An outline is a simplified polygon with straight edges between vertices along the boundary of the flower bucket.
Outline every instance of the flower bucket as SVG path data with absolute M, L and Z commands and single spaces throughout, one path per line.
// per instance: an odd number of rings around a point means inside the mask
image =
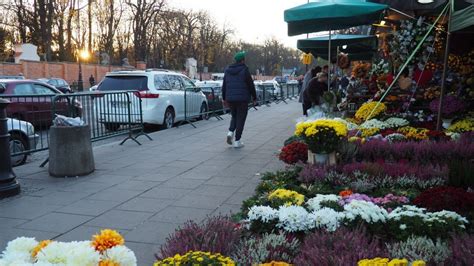
M 451 126 L 453 119 L 448 119 L 444 118 L 442 119 L 443 123 L 442 124 L 443 128 L 447 129 L 448 128 Z
M 311 164 L 318 164 L 331 165 L 335 165 L 336 163 L 336 159 L 335 152 L 334 152 L 327 154 L 322 154 L 314 153 L 309 150 L 308 151 L 308 163 Z

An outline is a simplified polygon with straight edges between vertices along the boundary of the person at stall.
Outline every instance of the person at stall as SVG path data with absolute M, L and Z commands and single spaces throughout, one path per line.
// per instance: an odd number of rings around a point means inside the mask
M 314 66 L 316 67 L 310 69 L 305 75 L 303 80 L 302 89 L 300 93 L 299 102 L 302 103 L 303 111 L 303 115 L 307 116 L 307 110 L 312 107 L 311 106 L 311 102 L 309 98 L 305 99 L 305 92 L 307 88 L 309 83 L 315 76 L 323 70 L 320 66 Z
M 408 90 L 411 88 L 412 84 L 412 80 L 409 74 L 409 72 L 408 68 L 405 68 L 402 72 L 400 76 L 398 82 L 398 86 L 399 84 L 400 89 L 404 90 Z
M 309 100 L 311 107 L 315 107 L 320 105 L 321 103 L 321 98 L 323 94 L 327 91 L 327 85 L 328 77 L 327 73 L 322 72 L 317 74 L 317 76 L 310 81 L 307 88 L 305 92 L 304 98 Z

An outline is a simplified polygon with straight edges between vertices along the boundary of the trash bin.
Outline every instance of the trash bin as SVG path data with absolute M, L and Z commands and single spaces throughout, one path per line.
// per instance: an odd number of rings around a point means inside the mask
M 94 171 L 95 167 L 90 136 L 90 125 L 70 126 L 58 126 L 54 125 L 50 127 L 49 134 L 49 175 L 56 177 L 68 177 L 88 175 Z

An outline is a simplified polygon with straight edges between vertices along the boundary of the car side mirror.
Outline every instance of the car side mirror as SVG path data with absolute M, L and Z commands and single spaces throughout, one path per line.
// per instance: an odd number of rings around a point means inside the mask
M 201 88 L 199 87 L 195 87 L 194 90 L 196 92 L 200 92 L 201 90 Z
M 0 84 L 0 93 L 3 94 L 6 90 L 6 86 L 4 84 Z

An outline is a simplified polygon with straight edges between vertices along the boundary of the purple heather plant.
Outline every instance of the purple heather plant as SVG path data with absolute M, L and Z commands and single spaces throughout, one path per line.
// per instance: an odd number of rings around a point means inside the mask
M 366 230 L 360 227 L 352 230 L 342 227 L 334 232 L 328 232 L 324 230 L 317 231 L 307 236 L 303 244 L 300 249 L 300 253 L 294 260 L 294 265 L 357 265 L 358 261 L 365 258 L 382 257 L 387 257 L 388 253 L 385 247 L 381 245 L 379 241 L 367 235 Z
M 441 109 L 442 115 L 448 118 L 452 118 L 455 114 L 460 112 L 464 109 L 464 105 L 463 101 L 456 97 L 451 95 L 448 95 L 443 98 L 442 108 Z M 430 103 L 430 108 L 433 113 L 438 113 L 439 103 L 440 105 L 440 100 L 439 98 L 434 100 Z
M 450 242 L 450 246 L 452 254 L 445 262 L 445 265 L 474 265 L 474 234 L 464 234 L 462 235 L 453 235 Z
M 233 247 L 238 243 L 241 235 L 241 229 L 227 217 L 223 216 L 216 216 L 212 217 L 208 217 L 201 225 L 193 221 L 188 221 L 167 238 L 165 244 L 160 247 L 160 254 L 155 255 L 158 260 L 161 260 L 168 257 L 172 257 L 176 254 L 184 254 L 189 251 L 201 251 L 215 253 L 220 253 L 228 257 L 232 252 Z
M 323 166 L 324 165 L 312 164 L 306 164 L 301 171 L 298 177 L 297 176 L 297 180 L 305 184 L 312 184 L 316 182 L 322 182 L 325 178 L 328 171 L 327 167 Z

